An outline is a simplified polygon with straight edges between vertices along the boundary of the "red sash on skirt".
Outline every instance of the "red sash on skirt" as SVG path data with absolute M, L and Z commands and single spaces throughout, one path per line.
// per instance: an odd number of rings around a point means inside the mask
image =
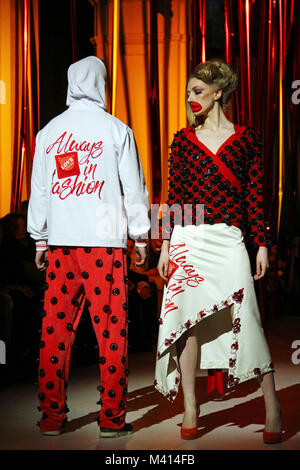
M 209 150 L 209 155 L 213 159 L 214 163 L 218 166 L 220 172 L 224 177 L 226 179 L 233 185 L 238 188 L 239 191 L 242 191 L 242 187 L 241 183 L 238 179 L 232 172 L 218 156 L 219 155 L 213 153 Z M 202 144 L 197 137 L 193 127 L 190 127 L 182 129 L 185 133 L 187 138 L 196 145 L 201 148 Z M 237 132 L 228 138 L 221 146 L 218 151 L 219 152 L 221 148 L 233 138 L 238 138 L 239 133 L 243 132 L 246 127 L 244 126 L 238 126 L 234 125 Z

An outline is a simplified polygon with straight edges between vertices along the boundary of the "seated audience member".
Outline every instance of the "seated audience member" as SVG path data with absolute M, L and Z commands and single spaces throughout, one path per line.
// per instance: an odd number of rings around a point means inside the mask
M 5 326 L 6 335 L 8 339 L 7 352 L 7 367 L 13 375 L 15 380 L 26 377 L 34 371 L 37 366 L 35 361 L 38 353 L 39 333 L 41 322 L 41 309 L 42 290 L 44 279 L 44 274 L 40 273 L 35 266 L 34 255 L 26 241 L 26 228 L 24 218 L 18 214 L 8 214 L 0 220 L 2 235 L 0 249 L 0 280 L 2 299 L 6 307 L 0 314 L 5 317 L 1 321 Z

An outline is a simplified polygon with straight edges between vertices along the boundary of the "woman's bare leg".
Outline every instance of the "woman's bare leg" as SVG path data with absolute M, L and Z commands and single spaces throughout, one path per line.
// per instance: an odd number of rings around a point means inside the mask
M 266 420 L 265 427 L 266 431 L 271 432 L 279 432 L 281 429 L 281 416 L 280 405 L 277 396 L 275 386 L 274 378 L 274 374 L 271 372 L 259 376 L 258 381 L 262 389 L 264 396 L 265 407 L 266 413 Z M 233 312 L 234 304 L 232 304 L 230 311 L 233 320 Z
M 266 415 L 265 430 L 268 432 L 279 432 L 281 429 L 281 418 L 280 403 L 279 403 L 275 388 L 274 376 L 273 371 L 259 376 L 258 381 L 262 389 L 264 396 L 265 407 L 266 411 Z
M 183 419 L 182 428 L 194 428 L 197 424 L 197 406 L 195 392 L 195 376 L 197 359 L 198 347 L 195 331 L 195 327 L 189 329 L 186 333 L 184 333 L 176 343 L 177 347 L 177 351 L 181 373 L 181 380 L 184 398 L 184 408 L 185 410 Z

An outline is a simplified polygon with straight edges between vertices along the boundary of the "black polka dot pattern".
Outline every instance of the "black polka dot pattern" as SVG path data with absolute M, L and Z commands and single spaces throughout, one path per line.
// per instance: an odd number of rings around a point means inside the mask
M 63 394 L 67 390 L 69 365 L 65 362 L 69 360 L 70 340 L 77 327 L 77 323 L 75 313 L 77 308 L 87 307 L 92 320 L 98 343 L 101 384 L 97 389 L 101 394 L 101 406 L 99 423 L 108 427 L 114 425 L 118 427 L 124 422 L 125 417 L 122 397 L 127 393 L 127 356 L 123 354 L 127 344 L 127 312 L 128 308 L 126 292 L 123 287 L 124 283 L 126 260 L 126 252 L 123 248 L 55 247 L 51 253 L 49 249 L 49 265 L 45 295 L 45 304 L 43 330 L 42 338 L 40 342 L 40 366 L 38 376 L 41 411 L 45 413 L 44 417 L 39 421 L 41 431 L 51 425 L 54 416 L 58 416 L 58 411 L 63 414 L 68 410 L 63 400 Z M 82 298 L 80 289 L 85 289 L 86 297 Z M 76 265 L 77 252 L 81 263 Z M 115 411 L 121 403 L 117 417 Z M 118 384 L 121 376 L 123 385 Z
M 196 224 L 197 211 L 196 204 L 204 204 L 204 223 L 212 224 L 217 223 L 224 223 L 229 226 L 234 225 L 242 230 L 247 229 L 254 247 L 271 245 L 265 221 L 264 205 L 262 147 L 258 133 L 247 127 L 241 133 L 231 140 L 228 145 L 222 146 L 217 156 L 230 170 L 239 181 L 242 190 L 231 183 L 222 174 L 210 155 L 194 142 L 188 139 L 184 130 L 177 132 L 171 145 L 171 150 L 169 158 L 169 187 L 168 198 L 166 202 L 169 206 L 173 206 L 174 212 L 170 211 L 170 222 L 165 222 L 162 237 L 168 239 L 173 229 L 175 224 L 183 225 L 183 217 L 182 204 L 192 204 L 192 210 L 186 215 L 192 224 Z

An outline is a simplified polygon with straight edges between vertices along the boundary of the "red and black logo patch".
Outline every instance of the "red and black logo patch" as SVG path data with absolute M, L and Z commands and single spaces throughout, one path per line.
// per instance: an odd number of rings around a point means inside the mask
M 56 155 L 55 157 L 58 176 L 59 179 L 69 177 L 80 174 L 80 172 L 78 160 L 78 156 L 77 152 L 69 152 L 71 153 L 67 153 L 60 155 Z

